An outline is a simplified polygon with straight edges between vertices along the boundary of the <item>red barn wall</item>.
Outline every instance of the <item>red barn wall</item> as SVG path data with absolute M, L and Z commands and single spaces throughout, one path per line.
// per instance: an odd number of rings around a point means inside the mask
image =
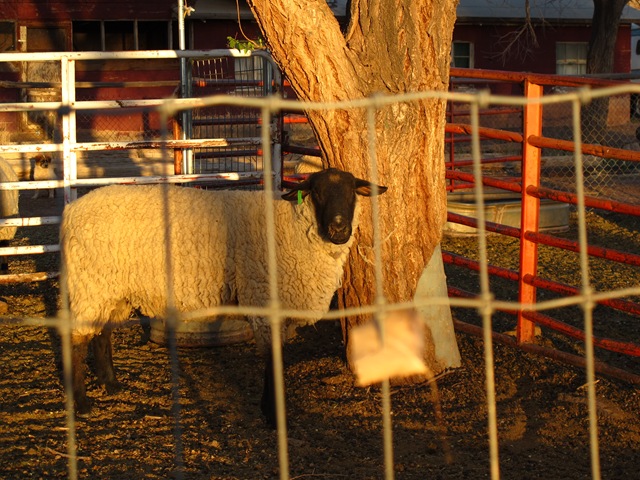
M 78 20 L 154 20 L 175 21 L 176 0 L 106 0 L 102 1 L 52 0 L 5 0 L 0 2 L 0 20 L 16 22 L 16 37 L 20 26 L 37 27 L 57 27 L 63 36 L 61 50 L 72 50 L 72 22 Z M 457 24 L 454 31 L 454 41 L 468 41 L 474 44 L 474 68 L 551 73 L 556 73 L 555 42 L 588 42 L 591 31 L 589 26 L 580 25 L 536 27 L 538 46 L 525 55 L 513 54 L 503 59 L 502 54 L 507 36 L 521 25 L 493 24 Z M 177 62 L 171 60 L 146 62 L 137 61 L 97 62 L 77 62 L 77 81 L 135 81 L 166 80 L 179 81 L 179 70 Z M 260 38 L 261 34 L 255 21 L 243 21 L 241 30 L 236 20 L 210 19 L 206 21 L 187 17 L 187 49 L 214 49 L 227 47 L 227 37 L 242 39 L 245 35 L 252 39 Z M 78 99 L 159 98 L 171 96 L 175 90 L 170 87 L 154 87 L 145 89 L 96 88 L 79 90 Z M 614 63 L 616 72 L 630 72 L 630 25 L 621 25 L 618 34 Z M 108 124 L 124 130 L 137 130 L 150 124 L 149 118 L 133 117 L 115 122 L 95 116 L 92 127 Z M 13 65 L 0 65 L 0 80 L 11 81 L 20 81 L 20 73 Z M 0 101 L 17 101 L 19 90 L 1 89 Z M 177 28 L 174 27 L 174 44 L 177 43 Z M 10 122 L 0 117 L 6 128 Z M 152 121 L 154 128 L 158 124 Z
M 252 40 L 263 37 L 256 22 L 252 21 L 242 21 L 242 33 L 236 20 L 209 20 L 205 21 L 199 20 L 194 20 L 189 22 L 192 30 L 192 40 L 193 44 L 190 48 L 197 49 L 210 49 L 227 48 L 227 37 L 231 37 L 242 41 L 246 36 Z
M 56 22 L 74 20 L 130 20 L 135 19 L 156 20 L 171 19 L 173 15 L 173 8 L 178 4 L 173 0 L 137 0 L 133 1 L 111 0 L 90 2 L 74 0 L 3 0 L 0 4 L 0 17 L 4 20 L 19 20 L 25 22 Z
M 502 55 L 510 35 L 520 27 L 516 25 L 475 25 L 457 24 L 454 30 L 453 37 L 454 41 L 460 41 L 471 42 L 474 46 L 474 68 L 556 74 L 556 42 L 589 42 L 591 31 L 590 26 L 556 26 L 536 27 L 535 31 L 539 47 L 532 47 L 527 53 L 515 51 L 510 55 L 506 56 Z M 630 71 L 630 25 L 622 25 L 619 29 L 615 50 L 614 67 L 616 73 L 625 73 Z

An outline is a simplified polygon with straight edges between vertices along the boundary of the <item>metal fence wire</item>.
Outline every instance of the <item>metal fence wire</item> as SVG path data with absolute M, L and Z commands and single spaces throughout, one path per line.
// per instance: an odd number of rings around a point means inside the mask
M 169 98 L 175 90 L 175 71 L 170 71 L 152 96 L 144 79 L 126 80 L 135 92 L 131 98 L 114 98 L 113 92 L 93 89 L 91 76 L 75 100 L 67 89 L 76 83 L 74 76 L 80 73 L 69 70 L 67 53 L 46 54 L 57 58 L 61 71 L 61 102 L 54 96 L 44 105 L 15 100 L 0 105 L 3 120 L 9 122 L 28 111 L 45 113 L 30 118 L 56 119 L 56 127 L 27 142 L 8 141 L 0 146 L 3 155 L 14 156 L 13 165 L 20 169 L 26 158 L 42 150 L 61 157 L 62 179 L 34 182 L 2 182 L 0 191 L 64 188 L 64 202 L 72 201 L 80 189 L 112 183 L 188 183 L 243 178 L 241 174 L 262 171 L 265 190 L 277 190 L 277 168 L 271 168 L 279 159 L 272 129 L 273 118 L 284 111 L 301 113 L 311 110 L 344 109 L 363 109 L 367 110 L 369 147 L 374 180 L 377 174 L 375 163 L 375 110 L 399 102 L 408 103 L 436 99 L 457 104 L 455 116 L 447 127 L 469 132 L 466 144 L 450 142 L 446 154 L 455 156 L 450 162 L 456 167 L 451 177 L 474 186 L 473 201 L 478 213 L 475 225 L 474 249 L 477 253 L 477 276 L 480 292 L 469 297 L 444 295 L 397 304 L 389 303 L 383 296 L 380 274 L 377 279 L 377 296 L 375 304 L 326 314 L 325 321 L 347 316 L 371 314 L 377 317 L 389 311 L 444 305 L 477 313 L 478 321 L 474 326 L 483 339 L 485 390 L 478 395 L 487 399 L 482 407 L 486 425 L 486 456 L 483 460 L 484 476 L 499 480 L 501 467 L 512 460 L 500 459 L 498 430 L 502 413 L 497 407 L 496 380 L 493 341 L 500 336 L 493 331 L 492 321 L 498 312 L 524 312 L 534 314 L 554 309 L 579 307 L 581 323 L 584 329 L 578 342 L 586 369 L 584 422 L 589 433 L 590 466 L 578 470 L 581 475 L 588 469 L 592 478 L 600 479 L 598 420 L 599 415 L 595 372 L 598 365 L 594 351 L 594 311 L 598 302 L 640 298 L 640 284 L 637 277 L 631 277 L 627 288 L 609 288 L 595 293 L 589 273 L 589 245 L 587 235 L 587 190 L 597 188 L 587 184 L 589 169 L 604 166 L 583 156 L 580 147 L 587 139 L 584 126 L 585 105 L 632 94 L 640 94 L 640 86 L 627 86 L 627 90 L 573 91 L 554 97 L 530 98 L 464 91 L 444 92 L 420 92 L 323 104 L 263 97 L 272 90 L 272 81 L 263 59 L 238 62 L 232 58 L 195 60 L 191 64 L 193 89 L 191 98 Z M 490 268 L 491 260 L 487 245 L 489 230 L 497 228 L 485 219 L 484 178 L 489 175 L 504 179 L 522 178 L 522 144 L 515 148 L 516 141 L 505 147 L 483 134 L 496 134 L 489 129 L 511 130 L 512 139 L 521 134 L 523 120 L 516 112 L 542 102 L 546 112 L 558 108 L 558 126 L 566 133 L 553 138 L 569 139 L 576 144 L 576 154 L 566 155 L 566 164 L 543 156 L 543 167 L 560 171 L 568 193 L 575 193 L 575 242 L 578 257 L 573 266 L 580 278 L 575 293 L 532 303 L 497 296 L 490 278 L 498 270 Z M 144 456 L 134 456 L 136 473 L 119 471 L 120 475 L 145 475 L 149 478 L 186 478 L 197 475 L 203 478 L 217 478 L 224 475 L 216 472 L 216 468 L 226 469 L 228 461 L 224 454 L 211 455 L 194 466 L 196 455 L 190 447 L 208 419 L 187 422 L 184 415 L 189 393 L 181 382 L 180 354 L 174 340 L 169 340 L 167 348 L 171 363 L 169 375 L 171 405 L 169 413 L 162 411 L 171 419 L 168 426 L 163 417 L 142 413 L 139 433 L 127 433 L 127 447 L 92 457 L 81 454 L 88 449 L 100 447 L 100 440 L 78 435 L 97 427 L 91 419 L 79 419 L 75 416 L 70 395 L 62 407 L 59 390 L 30 392 L 30 396 L 47 396 L 63 412 L 44 414 L 33 421 L 39 424 L 20 449 L 28 461 L 12 472 L 27 475 L 66 477 L 71 479 L 91 477 L 97 464 L 105 462 L 118 463 L 118 457 L 128 455 L 137 448 L 154 421 L 158 431 L 164 428 L 162 445 L 151 445 Z M 219 432 L 234 440 L 222 445 L 216 438 L 197 448 L 219 451 L 236 444 L 245 448 L 242 473 L 257 472 L 245 465 L 252 454 L 260 450 L 278 449 L 277 464 L 257 473 L 264 477 L 290 478 L 290 455 L 303 455 L 299 442 L 287 433 L 288 426 L 284 420 L 284 390 L 278 388 L 278 406 L 279 419 L 277 437 L 270 436 L 263 445 L 249 445 L 250 439 L 237 440 L 234 425 L 218 424 Z M 59 346 L 64 367 L 63 379 L 66 391 L 71 392 L 70 362 L 71 358 L 69 311 L 62 286 L 62 309 L 51 314 L 23 312 L 0 317 L 4 331 L 29 325 L 58 332 L 63 344 Z M 310 312 L 282 311 L 276 296 L 272 296 L 270 304 L 259 308 L 228 305 L 185 313 L 169 309 L 168 336 L 174 338 L 177 323 L 186 319 L 205 319 L 222 315 L 246 316 L 257 315 L 268 318 L 277 333 L 283 317 L 312 315 Z M 107 153 L 124 156 L 128 162 L 147 151 L 154 153 L 143 161 L 159 161 L 165 172 L 131 177 L 116 174 L 109 177 L 87 167 L 76 177 L 80 154 L 96 155 L 102 163 L 108 163 Z M 361 434 L 381 436 L 383 469 L 377 476 L 392 480 L 398 467 L 394 459 L 392 393 L 387 380 L 374 401 L 380 404 L 367 415 L 382 417 L 375 431 Z M 32 443 L 51 435 L 64 436 L 62 452 L 54 450 L 60 461 L 49 471 L 38 470 L 41 458 Z M 271 292 L 276 291 L 276 248 L 273 232 L 273 212 L 270 202 L 266 202 L 265 213 L 270 239 L 266 248 Z M 143 61 L 152 71 L 164 71 L 166 67 L 148 66 L 149 61 L 141 52 L 126 54 L 75 54 L 74 59 L 100 63 L 103 59 Z M 2 226 L 16 225 L 26 229 L 54 224 L 61 219 L 56 214 L 4 219 Z M 172 176 L 177 150 L 194 152 L 192 164 L 188 153 L 183 153 L 188 160 L 180 165 L 193 166 L 194 170 Z M 176 65 L 178 55 L 198 57 L 194 52 L 155 52 L 150 58 Z M 173 130 L 185 111 L 193 121 L 193 129 L 182 139 Z M 424 456 L 430 464 L 439 455 L 438 448 L 430 445 L 422 449 L 422 445 L 410 445 L 416 449 L 415 461 Z M 370 220 L 376 235 L 376 272 L 382 272 L 380 249 L 380 223 L 375 213 Z M 0 53 L 0 62 L 27 61 L 42 61 L 45 56 L 36 54 L 19 57 Z M 629 161 L 630 166 L 607 172 L 608 178 L 633 175 L 638 161 Z M 172 452 L 171 463 L 151 466 L 159 449 Z M 404 420 L 410 430 L 425 421 L 424 412 L 416 407 L 413 412 L 417 418 Z M 282 387 L 284 367 L 281 356 L 274 355 L 277 385 Z M 354 472 L 343 472 L 336 476 L 358 476 L 359 468 L 373 458 L 353 458 Z M 409 472 L 415 465 L 412 460 L 402 464 L 402 474 L 410 478 L 423 478 L 423 472 Z M 343 438 L 333 432 L 326 432 L 330 442 L 356 444 L 362 438 Z M 41 253 L 30 245 L 22 250 L 0 249 L 2 255 Z M 295 478 L 333 475 L 323 473 L 322 460 L 311 470 Z M 138 404 L 129 404 L 126 408 L 156 409 L 143 398 Z M 128 425 L 120 423 L 108 435 L 109 440 L 121 434 Z M 78 132 L 67 130 L 73 117 L 78 116 Z M 54 417 L 57 427 L 46 431 L 41 427 Z M 273 333 L 274 352 L 280 352 L 279 334 Z M 488 104 L 505 111 L 485 115 Z M 639 206 L 635 196 L 628 209 L 634 215 Z M 227 398 L 232 402 L 247 395 L 235 392 Z M 123 88 L 123 79 L 113 79 L 113 88 Z M 555 175 L 543 174 L 543 182 L 554 182 Z M 24 85 L 14 85 L 9 88 L 13 93 L 23 90 Z M 373 196 L 373 213 L 382 208 Z M 236 151 L 230 148 L 234 138 L 241 144 Z M 620 143 L 630 139 L 630 125 L 623 138 Z M 137 361 L 135 367 L 144 373 L 145 365 Z M 168 272 L 167 288 L 170 295 L 172 280 Z M 196 398 L 193 403 L 205 403 L 208 398 Z M 438 472 L 447 467 L 439 459 Z M 146 122 L 141 138 L 135 135 Z M 437 437 L 436 426 L 427 431 Z M 20 388 L 31 389 L 33 384 L 25 384 Z M 457 470 L 459 478 L 465 476 L 463 470 Z M 340 409 L 340 401 L 335 400 L 335 408 Z M 629 117 L 627 123 L 635 123 L 636 119 Z M 532 241 L 523 234 L 521 241 Z M 523 142 L 530 147 L 532 138 Z M 508 188 L 517 189 L 516 181 Z M 342 419 L 346 423 L 359 419 Z M 96 123 L 105 127 L 95 130 Z M 626 340 L 638 342 L 638 337 Z M 512 234 L 513 230 L 501 229 Z

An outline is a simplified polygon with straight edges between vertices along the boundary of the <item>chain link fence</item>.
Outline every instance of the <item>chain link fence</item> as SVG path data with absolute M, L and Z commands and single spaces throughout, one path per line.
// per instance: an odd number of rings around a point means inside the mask
M 637 133 L 640 126 L 640 119 L 633 107 L 634 101 L 632 93 L 600 99 L 594 99 L 583 107 L 581 119 L 582 143 L 599 146 L 604 154 L 610 149 L 618 149 L 630 151 L 640 151 L 640 140 Z M 609 157 L 602 155 L 587 154 L 583 156 L 585 193 L 591 196 L 607 198 L 616 201 L 631 203 L 640 203 L 640 164 Z M 547 149 L 542 149 L 544 163 L 541 175 L 546 186 L 575 192 L 574 153 Z M 544 110 L 543 129 L 544 136 L 562 140 L 572 140 L 571 117 L 571 103 L 559 103 L 546 106 Z
M 615 149 L 640 152 L 640 114 L 637 95 L 629 93 L 602 99 L 595 99 L 583 106 L 581 122 L 583 144 L 598 146 L 603 153 Z M 604 155 L 583 154 L 585 186 L 587 195 L 623 202 L 640 203 L 640 164 L 608 157 Z M 483 136 L 480 144 L 485 173 L 494 177 L 512 178 L 520 174 L 522 157 L 522 144 Z M 545 186 L 575 193 L 574 152 L 550 148 L 542 148 L 543 166 L 541 172 L 541 182 Z M 543 109 L 542 136 L 563 141 L 573 141 L 572 116 L 572 106 L 570 102 L 547 104 Z M 523 108 L 489 107 L 481 109 L 480 127 L 508 130 L 514 132 L 523 132 Z M 470 160 L 470 136 L 462 137 L 451 134 L 447 136 L 446 160 L 462 165 Z M 502 83 L 480 84 L 453 80 L 454 90 L 469 93 L 487 89 L 508 95 L 524 95 L 520 85 Z M 449 122 L 463 124 L 470 123 L 468 105 L 451 101 L 448 108 Z M 566 87 L 547 87 L 544 92 L 549 95 L 568 93 L 577 89 Z M 471 172 L 469 165 L 455 168 Z

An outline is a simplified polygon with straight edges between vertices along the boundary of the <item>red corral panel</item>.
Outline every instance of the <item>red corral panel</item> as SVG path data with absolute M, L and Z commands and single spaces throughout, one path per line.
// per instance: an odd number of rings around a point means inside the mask
M 488 264 L 487 272 L 491 277 L 513 283 L 515 291 L 494 293 L 510 298 L 517 297 L 519 307 L 500 311 L 515 315 L 515 343 L 525 349 L 534 350 L 536 326 L 543 326 L 581 342 L 588 338 L 577 320 L 575 325 L 553 318 L 551 311 L 538 313 L 538 291 L 542 289 L 575 305 L 583 305 L 587 301 L 579 298 L 583 290 L 579 285 L 572 285 L 538 275 L 542 265 L 545 273 L 556 270 L 539 256 L 539 245 L 567 252 L 568 258 L 581 250 L 575 232 L 570 230 L 570 216 L 566 215 L 566 229 L 545 230 L 550 205 L 575 209 L 579 201 L 575 168 L 583 168 L 583 203 L 586 209 L 602 212 L 605 220 L 608 215 L 640 217 L 640 194 L 637 189 L 640 157 L 640 131 L 627 111 L 618 114 L 626 117 L 623 127 L 611 124 L 604 115 L 604 134 L 619 134 L 615 141 L 587 137 L 582 145 L 582 163 L 575 159 L 572 122 L 572 102 L 546 104 L 550 92 L 570 92 L 588 85 L 594 88 L 607 86 L 607 81 L 501 71 L 451 69 L 456 81 L 452 88 L 476 88 L 513 83 L 512 91 L 524 91 L 526 103 L 522 111 L 513 108 L 507 116 L 503 105 L 480 108 L 481 159 L 474 159 L 469 154 L 470 123 L 469 107 L 462 102 L 450 102 L 449 123 L 446 129 L 446 177 L 449 194 L 449 209 L 445 231 L 447 235 L 477 235 L 477 213 L 482 207 L 491 221 L 486 221 L 486 233 L 519 239 L 517 270 Z M 586 253 L 594 260 L 611 262 L 612 271 L 619 268 L 632 269 L 640 267 L 640 255 L 615 244 L 600 245 L 588 243 Z M 632 322 L 640 316 L 640 304 L 636 297 L 605 297 L 592 300 L 598 305 L 597 315 L 604 309 L 614 318 L 622 316 Z M 593 346 L 628 356 L 639 356 L 640 346 L 636 339 L 593 337 Z M 443 261 L 454 268 L 480 271 L 477 259 L 459 253 L 443 251 Z M 627 380 L 640 378 L 599 362 L 596 370 Z M 581 104 L 583 125 L 593 128 L 594 116 L 587 104 Z M 474 189 L 479 181 L 485 186 L 483 204 L 476 205 Z M 475 295 L 451 284 L 450 296 L 471 297 Z M 521 210 L 520 224 L 511 223 L 510 206 Z M 476 178 L 471 170 L 476 160 L 481 164 L 482 178 Z M 609 112 L 625 103 L 618 94 L 615 102 L 608 102 Z M 574 358 L 558 351 L 552 357 L 573 362 Z M 613 178 L 618 178 L 618 189 L 603 186 Z M 462 197 L 469 207 L 461 211 L 458 205 Z M 632 273 L 627 284 L 632 287 L 638 282 Z M 513 143 L 521 143 L 521 156 L 514 147 Z M 630 219 L 622 223 L 631 225 L 638 220 Z M 597 321 L 612 321 L 607 316 Z

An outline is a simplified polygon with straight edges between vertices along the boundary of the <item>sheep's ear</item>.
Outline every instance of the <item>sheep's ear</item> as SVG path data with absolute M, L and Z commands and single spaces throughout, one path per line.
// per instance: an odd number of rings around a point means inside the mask
M 372 196 L 374 193 L 373 189 L 374 185 L 368 181 L 356 178 L 356 193 L 363 196 Z M 378 185 L 376 194 L 380 195 L 387 191 L 388 187 Z
M 305 198 L 309 194 L 309 190 L 310 186 L 308 180 L 306 180 L 295 186 L 292 190 L 284 194 L 283 194 L 281 198 L 288 201 L 297 201 L 298 199 Z

